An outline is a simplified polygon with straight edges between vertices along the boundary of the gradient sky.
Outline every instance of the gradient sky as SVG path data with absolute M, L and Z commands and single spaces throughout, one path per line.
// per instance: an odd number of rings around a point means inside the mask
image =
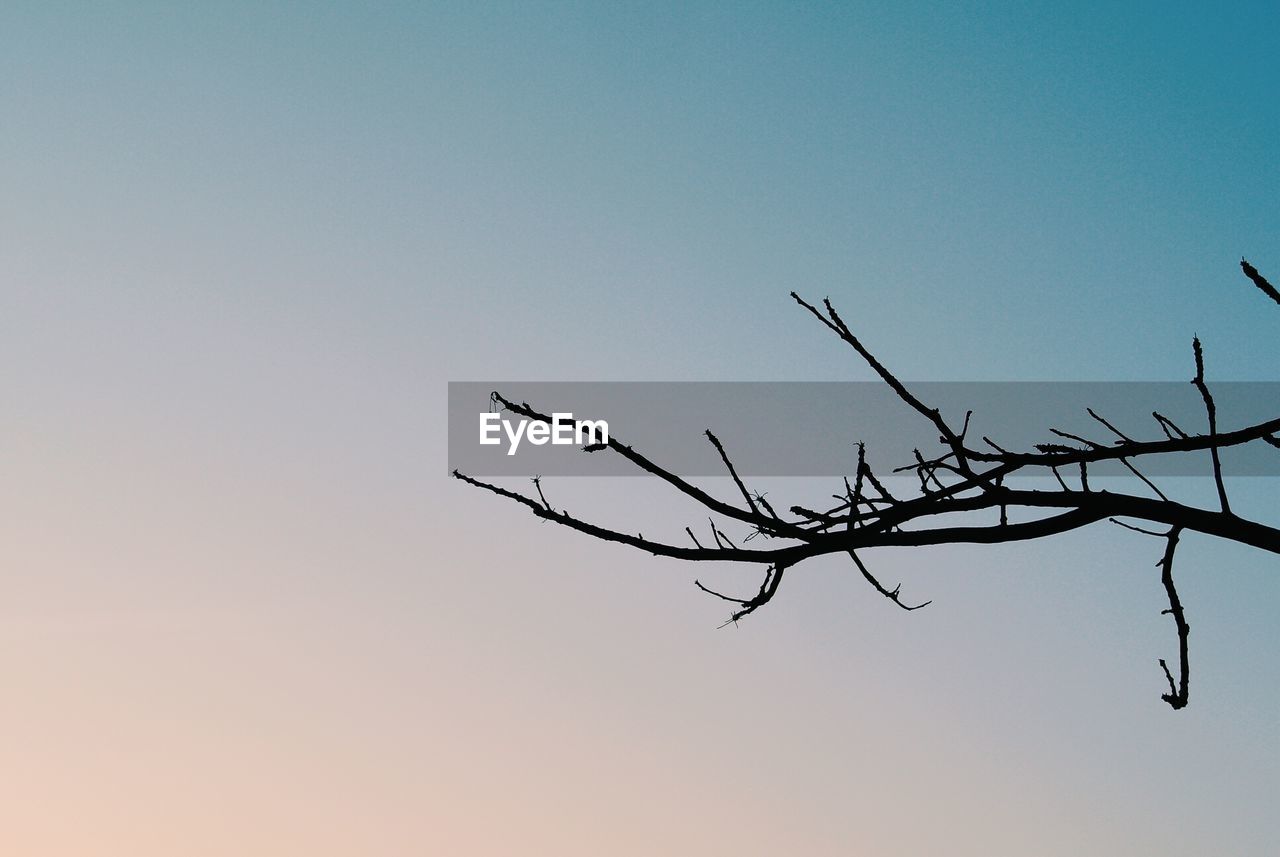
M 1239 274 L 1240 256 L 1280 277 L 1279 14 L 1273 4 L 881 4 L 226 4 L 7 4 L 0 11 L 0 556 L 0 766 L 0 850 L 31 855 L 851 855 L 1265 855 L 1280 841 L 1280 639 L 1275 558 L 1187 537 L 1178 574 L 1192 629 L 1192 706 L 1169 712 L 1156 659 L 1176 652 L 1150 538 L 1099 527 L 1030 545 L 883 553 L 876 568 L 934 605 L 906 616 L 833 561 L 796 574 L 770 609 L 722 631 L 723 606 L 693 589 L 693 569 L 573 538 L 444 477 L 447 380 L 744 380 L 868 378 L 867 372 L 791 305 L 787 291 L 831 299 L 902 377 L 926 380 L 1161 380 L 1191 377 L 1190 336 L 1204 339 L 1211 379 L 1277 380 L 1279 316 Z M 652 531 L 680 531 L 688 512 L 644 480 L 549 483 L 557 502 Z M 1274 481 L 1239 480 L 1232 506 L 1264 515 L 1278 508 Z M 697 571 L 724 586 L 754 587 L 740 570 Z M 821 497 L 827 486 L 781 480 L 771 490 Z M 1211 483 L 1181 480 L 1181 496 L 1212 502 Z

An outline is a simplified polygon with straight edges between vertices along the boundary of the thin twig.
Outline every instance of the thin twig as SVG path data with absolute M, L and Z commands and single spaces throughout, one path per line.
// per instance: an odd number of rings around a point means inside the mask
M 1162 582 L 1169 600 L 1170 608 L 1162 612 L 1172 616 L 1176 624 L 1179 641 L 1179 679 L 1176 685 L 1164 658 L 1159 660 L 1161 666 L 1169 683 L 1170 691 L 1161 697 L 1175 710 L 1185 707 L 1188 701 L 1189 666 L 1188 659 L 1188 644 L 1189 626 L 1186 621 L 1182 605 L 1172 575 L 1174 557 L 1182 528 L 1175 526 L 1166 535 L 1167 540 L 1165 552 L 1158 565 L 1162 570 Z
M 1198 337 L 1193 337 L 1193 350 L 1196 368 L 1196 374 L 1192 382 L 1199 391 L 1205 404 L 1209 427 L 1209 435 L 1211 439 L 1217 437 L 1216 406 L 1204 379 L 1204 363 L 1202 346 Z M 1211 454 L 1214 476 L 1222 511 L 1229 514 L 1230 508 L 1223 480 L 1218 445 L 1212 443 L 1209 448 Z
M 753 514 L 759 515 L 759 510 L 752 496 L 743 483 L 719 439 L 708 429 L 705 434 L 709 441 L 713 444 L 743 497 L 746 501 Z
M 1249 262 L 1242 258 L 1241 261 L 1241 267 L 1246 276 L 1266 295 L 1278 304 L 1280 304 L 1280 292 L 1259 273 Z
M 854 550 L 849 550 L 849 555 L 862 575 L 878 592 L 886 597 L 903 610 L 912 611 L 919 609 L 932 603 L 931 600 L 912 606 L 908 606 L 901 601 L 899 596 L 901 585 L 896 586 L 894 590 L 887 590 L 869 570 Z

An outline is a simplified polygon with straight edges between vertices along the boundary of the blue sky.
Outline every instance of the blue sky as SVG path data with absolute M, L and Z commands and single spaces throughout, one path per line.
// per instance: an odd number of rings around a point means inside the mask
M 255 835 L 256 853 L 405 853 L 430 840 L 457 853 L 511 853 L 494 817 L 525 843 L 563 854 L 708 852 L 937 853 L 946 830 L 971 825 L 948 853 L 1260 853 L 1277 832 L 1265 795 L 1277 788 L 1274 562 L 1188 539 L 1186 592 L 1198 665 L 1192 710 L 1163 712 L 1156 659 L 1171 651 L 1150 545 L 1107 532 L 1009 551 L 885 558 L 935 605 L 905 624 L 836 566 L 802 579 L 775 612 L 729 635 L 683 569 L 568 539 L 441 478 L 447 380 L 760 380 L 870 377 L 786 297 L 826 295 L 900 376 L 925 380 L 1165 380 L 1191 377 L 1190 336 L 1205 340 L 1211 379 L 1276 380 L 1278 316 L 1238 272 L 1241 255 L 1280 278 L 1278 15 L 1273 5 L 1111 4 L 37 4 L 0 9 L 0 276 L 0 399 L 5 417 L 1 535 L 14 558 L 0 622 L 10 640 L 11 734 L 31 736 L 18 755 L 32 805 L 17 838 L 86 854 L 57 819 L 76 814 L 106 853 L 221 853 Z M 1240 504 L 1274 510 L 1274 485 L 1242 482 Z M 657 492 L 636 494 L 658 527 L 676 520 Z M 767 727 L 778 737 L 754 757 L 738 751 Z M 625 513 L 632 495 L 597 485 Z M 590 503 L 588 484 L 556 488 Z M 911 747 L 895 759 L 881 734 Z

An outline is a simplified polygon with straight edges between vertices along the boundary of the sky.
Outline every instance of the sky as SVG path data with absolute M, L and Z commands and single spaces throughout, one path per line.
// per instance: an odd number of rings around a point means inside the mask
M 1278 14 L 1273 5 L 804 3 L 53 4 L 0 8 L 0 632 L 1 844 L 10 852 L 42 855 L 723 854 L 1267 855 L 1280 834 L 1271 799 L 1280 785 L 1280 645 L 1275 558 L 1201 538 L 1185 538 L 1178 571 L 1191 629 L 1192 705 L 1169 712 L 1156 659 L 1175 654 L 1152 540 L 1104 526 L 1019 546 L 888 551 L 866 559 L 932 606 L 903 615 L 836 561 L 799 569 L 770 608 L 723 630 L 724 606 L 693 588 L 696 574 L 751 591 L 750 571 L 691 569 L 560 532 L 445 477 L 445 399 L 448 380 L 866 380 L 871 374 L 791 303 L 787 292 L 831 300 L 900 377 L 925 381 L 1190 379 L 1192 334 L 1204 340 L 1210 380 L 1280 380 L 1279 316 L 1239 273 L 1241 256 L 1280 278 Z M 679 532 L 689 513 L 646 479 L 548 481 L 555 500 L 629 526 Z M 1232 506 L 1264 516 L 1278 507 L 1273 480 L 1238 480 Z M 1182 497 L 1213 503 L 1211 481 L 1174 480 Z M 821 483 L 779 479 L 770 491 L 823 496 Z

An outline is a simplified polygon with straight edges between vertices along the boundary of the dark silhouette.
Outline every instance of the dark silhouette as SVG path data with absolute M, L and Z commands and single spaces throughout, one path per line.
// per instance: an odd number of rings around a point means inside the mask
M 686 560 L 755 563 L 766 567 L 763 582 L 754 596 L 739 598 L 716 592 L 695 581 L 700 590 L 737 605 L 728 622 L 736 622 L 775 598 L 786 571 L 806 558 L 842 552 L 876 591 L 909 612 L 930 603 L 908 605 L 900 599 L 900 585 L 889 590 L 865 565 L 859 552 L 873 547 L 976 543 L 990 544 L 1040 538 L 1106 520 L 1165 542 L 1159 565 L 1178 639 L 1177 679 L 1163 658 L 1159 660 L 1170 689 L 1161 697 L 1175 710 L 1188 702 L 1188 626 L 1173 578 L 1174 557 L 1183 531 L 1195 531 L 1280 554 L 1280 528 L 1240 517 L 1231 510 L 1219 460 L 1220 449 L 1260 440 L 1280 450 L 1280 417 L 1231 431 L 1219 432 L 1214 399 L 1205 380 L 1203 348 L 1198 338 L 1192 339 L 1195 373 L 1192 383 L 1203 398 L 1208 424 L 1207 434 L 1189 434 L 1159 412 L 1151 413 L 1164 438 L 1143 441 L 1130 438 L 1090 408 L 1089 414 L 1113 439 L 1105 443 L 1051 429 L 1059 441 L 1036 444 L 1033 451 L 1010 451 L 983 436 L 981 450 L 967 438 L 971 411 L 957 432 L 936 410 L 923 403 L 859 341 L 827 299 L 820 310 L 793 293 L 791 298 L 857 352 L 902 401 L 935 427 L 941 451 L 930 459 L 916 450 L 914 462 L 893 471 L 916 475 L 919 493 L 906 499 L 892 495 L 867 463 L 861 443 L 852 484 L 846 477 L 838 504 L 821 511 L 792 505 L 784 518 L 762 495 L 749 491 L 716 435 L 706 432 L 737 489 L 741 503 L 720 501 L 615 438 L 582 448 L 590 453 L 609 449 L 701 504 L 710 513 L 751 526 L 753 533 L 783 544 L 758 550 L 737 545 L 710 519 L 710 543 L 704 544 L 686 527 L 692 547 L 674 545 L 591 524 L 552 507 L 535 477 L 536 499 L 453 471 L 455 478 L 527 506 L 535 515 L 602 540 L 621 543 L 657 555 Z M 1133 463 L 1146 456 L 1209 450 L 1220 508 L 1197 508 L 1171 500 Z M 1119 461 L 1151 490 L 1151 497 L 1089 488 L 1089 466 L 1104 461 Z M 919 526 L 938 514 L 994 512 L 995 523 L 972 526 Z M 1007 476 L 1051 473 L 1060 487 L 1052 490 L 1020 490 L 1004 485 Z M 1240 267 L 1261 292 L 1280 305 L 1280 293 L 1244 259 Z M 494 400 L 504 408 L 529 419 L 549 420 L 525 403 L 514 403 L 494 392 Z M 1009 523 L 1009 508 L 1052 512 L 1030 521 Z M 1157 525 L 1156 530 L 1119 519 Z

